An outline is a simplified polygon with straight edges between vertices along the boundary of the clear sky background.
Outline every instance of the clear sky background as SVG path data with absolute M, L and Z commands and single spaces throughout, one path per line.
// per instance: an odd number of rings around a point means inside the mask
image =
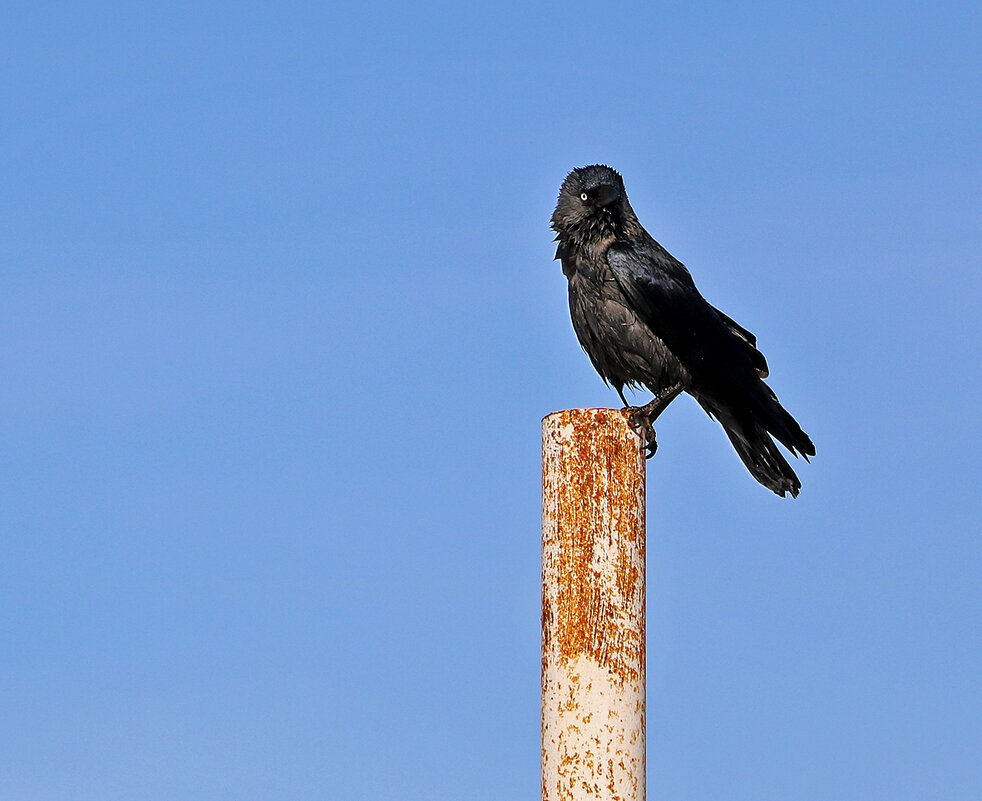
M 689 266 L 707 298 L 758 335 L 780 397 L 817 443 L 813 464 L 795 463 L 805 487 L 797 501 L 781 500 L 752 481 L 717 425 L 686 397 L 659 420 L 660 451 L 649 464 L 649 798 L 729 801 L 982 798 L 980 443 L 982 260 L 982 7 L 976 2 L 670 3 L 34 3 L 5 8 L 0 42 L 0 798 L 21 801 L 534 799 L 539 793 L 539 419 L 557 408 L 617 405 L 576 344 L 548 222 L 560 182 L 570 168 L 603 161 L 623 172 L 634 207 L 650 232 Z

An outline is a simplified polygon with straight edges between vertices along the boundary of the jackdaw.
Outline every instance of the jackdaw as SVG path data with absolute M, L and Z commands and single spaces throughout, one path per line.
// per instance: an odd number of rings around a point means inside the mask
M 608 166 L 595 165 L 572 170 L 563 182 L 551 222 L 558 244 L 556 255 L 567 278 L 572 323 L 580 343 L 604 381 L 615 388 L 629 413 L 629 421 L 645 440 L 649 458 L 657 448 L 652 422 L 683 390 L 691 394 L 704 410 L 721 424 L 736 451 L 754 478 L 776 494 L 798 496 L 800 481 L 773 441 L 772 436 L 796 455 L 814 456 L 814 444 L 763 381 L 769 370 L 754 335 L 707 302 L 698 291 L 688 270 L 643 229 L 629 203 L 621 176 Z M 654 394 L 653 400 L 643 407 L 631 407 L 624 398 L 623 387 L 645 387 Z

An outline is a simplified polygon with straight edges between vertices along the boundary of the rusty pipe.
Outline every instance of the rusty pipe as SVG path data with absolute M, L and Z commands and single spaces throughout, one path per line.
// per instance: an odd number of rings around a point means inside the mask
M 554 412 L 543 419 L 542 439 L 543 479 L 542 536 L 542 801 L 642 801 L 645 797 L 645 466 L 640 439 L 627 424 L 625 413 L 609 409 L 580 409 Z

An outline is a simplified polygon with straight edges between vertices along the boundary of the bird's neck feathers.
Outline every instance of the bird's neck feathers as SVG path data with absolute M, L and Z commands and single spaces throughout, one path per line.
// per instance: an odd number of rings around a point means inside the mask
M 598 209 L 587 215 L 577 212 L 567 214 L 561 203 L 552 219 L 552 226 L 563 249 L 569 251 L 575 250 L 586 252 L 599 249 L 604 250 L 615 241 L 636 236 L 643 230 L 625 198 L 619 203 L 617 209 Z

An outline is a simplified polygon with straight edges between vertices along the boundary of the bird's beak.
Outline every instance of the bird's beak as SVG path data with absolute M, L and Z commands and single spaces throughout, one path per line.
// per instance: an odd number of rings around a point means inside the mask
M 616 187 L 609 185 L 605 185 L 601 187 L 595 203 L 598 208 L 603 208 L 613 203 L 619 199 L 620 193 Z

